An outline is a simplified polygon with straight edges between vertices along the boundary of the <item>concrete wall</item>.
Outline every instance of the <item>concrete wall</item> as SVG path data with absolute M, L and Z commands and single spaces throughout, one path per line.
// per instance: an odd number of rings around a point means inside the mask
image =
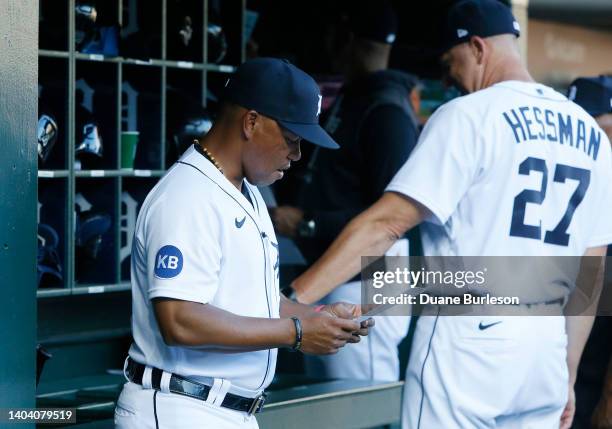
M 566 86 L 577 76 L 586 75 L 612 74 L 612 32 L 598 30 L 594 30 L 572 25 L 529 19 L 529 42 L 528 60 L 529 70 L 537 81 L 561 87 Z

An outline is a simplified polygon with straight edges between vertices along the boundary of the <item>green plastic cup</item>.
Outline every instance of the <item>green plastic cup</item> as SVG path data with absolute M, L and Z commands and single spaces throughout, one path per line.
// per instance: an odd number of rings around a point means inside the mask
M 136 150 L 139 138 L 139 131 L 124 131 L 121 135 L 121 168 L 133 169 Z

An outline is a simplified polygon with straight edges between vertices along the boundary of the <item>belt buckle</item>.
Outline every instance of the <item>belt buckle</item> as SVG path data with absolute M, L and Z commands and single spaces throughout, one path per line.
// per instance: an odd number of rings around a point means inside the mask
M 247 413 L 250 417 L 252 415 L 260 412 L 266 400 L 266 395 L 267 394 L 263 393 L 257 397 L 253 400 L 251 405 L 248 410 Z

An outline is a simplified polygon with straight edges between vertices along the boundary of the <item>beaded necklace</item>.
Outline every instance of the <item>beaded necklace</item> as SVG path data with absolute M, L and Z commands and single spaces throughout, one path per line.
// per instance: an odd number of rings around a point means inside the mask
M 198 140 L 194 140 L 194 143 L 199 146 L 202 150 L 202 152 L 207 159 L 223 174 L 223 170 L 219 163 L 206 147 L 200 145 Z

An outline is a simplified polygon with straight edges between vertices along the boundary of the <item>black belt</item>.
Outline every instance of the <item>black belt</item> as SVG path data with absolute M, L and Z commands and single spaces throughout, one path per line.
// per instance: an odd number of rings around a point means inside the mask
M 170 392 L 206 401 L 208 394 L 211 390 L 211 386 L 190 380 L 175 374 L 171 374 L 169 388 Z M 246 412 L 250 415 L 261 412 L 266 399 L 266 394 L 264 393 L 254 398 L 249 398 L 229 393 L 228 392 L 220 406 L 238 411 Z M 128 357 L 128 363 L 126 373 L 130 381 L 142 385 L 143 375 L 146 367 Z M 151 385 L 153 389 L 161 391 L 161 381 L 163 370 L 156 368 L 152 368 L 151 377 Z

